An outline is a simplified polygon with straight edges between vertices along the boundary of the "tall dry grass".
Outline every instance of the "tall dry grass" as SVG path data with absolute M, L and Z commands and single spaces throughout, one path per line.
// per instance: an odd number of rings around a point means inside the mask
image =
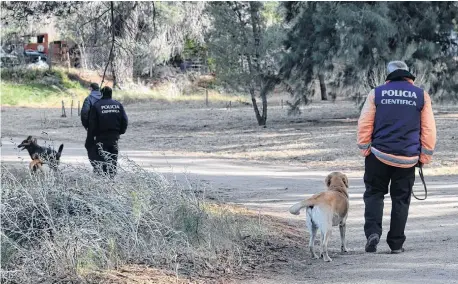
M 174 270 L 179 274 L 188 275 L 230 270 L 242 265 L 243 259 L 243 240 L 248 236 L 253 237 L 260 236 L 264 233 L 260 223 L 220 206 L 209 204 L 205 198 L 205 188 L 198 188 L 190 183 L 180 183 L 153 172 L 146 171 L 131 161 L 126 159 L 118 169 L 118 174 L 114 180 L 96 175 L 83 166 L 61 166 L 59 173 L 49 172 L 33 175 L 25 170 L 2 167 L 1 179 L 2 187 L 1 218 L 1 283 L 81 283 L 93 271 L 116 268 L 128 264 L 142 264 Z

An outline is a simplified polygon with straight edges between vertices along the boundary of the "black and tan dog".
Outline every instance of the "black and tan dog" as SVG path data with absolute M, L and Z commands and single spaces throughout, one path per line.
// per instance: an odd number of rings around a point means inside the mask
M 31 137 L 33 136 L 29 136 L 19 144 L 18 148 L 22 150 L 26 149 L 28 152 L 32 160 L 29 166 L 31 170 L 35 172 L 38 168 L 43 172 L 42 165 L 47 163 L 51 169 L 56 170 L 59 162 L 64 145 L 62 143 L 59 147 L 58 151 L 53 150 L 49 147 L 42 147 L 37 144 L 37 139 Z

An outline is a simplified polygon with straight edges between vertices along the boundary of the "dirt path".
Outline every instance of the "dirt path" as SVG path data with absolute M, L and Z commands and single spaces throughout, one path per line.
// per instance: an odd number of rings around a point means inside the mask
M 322 283 L 458 283 L 458 263 L 455 258 L 458 253 L 458 176 L 437 176 L 427 177 L 429 195 L 426 201 L 413 200 L 407 227 L 406 253 L 399 255 L 389 255 L 385 239 L 389 223 L 390 200 L 386 200 L 384 224 L 384 233 L 377 255 L 364 254 L 363 213 L 364 205 L 362 199 L 363 187 L 362 172 L 346 172 L 350 179 L 350 194 L 351 206 L 347 231 L 348 246 L 351 251 L 345 255 L 338 253 L 340 247 L 338 229 L 335 229 L 330 246 L 332 262 L 312 261 L 308 258 L 305 242 L 309 235 L 304 232 L 304 246 L 287 258 L 287 262 L 273 272 L 267 274 L 262 278 L 240 281 L 240 283 L 314 283 L 318 281 Z M 323 181 L 328 171 L 305 171 L 301 168 L 277 163 L 271 164 L 213 158 L 199 158 L 165 155 L 158 152 L 127 150 L 121 145 L 122 152 L 144 167 L 168 174 L 172 173 L 183 179 L 185 171 L 191 180 L 199 180 L 203 184 L 209 184 L 209 194 L 226 202 L 240 204 L 263 213 L 279 217 L 288 224 L 304 231 L 304 214 L 298 217 L 290 215 L 287 210 L 290 205 L 300 199 L 323 189 Z M 27 152 L 18 153 L 10 141 L 2 140 L 1 154 L 2 162 L 14 163 L 25 166 L 28 160 Z M 66 142 L 61 163 L 86 163 L 85 150 L 79 145 Z M 419 178 L 414 190 L 421 192 Z M 14 142 L 20 142 L 20 138 L 14 138 Z

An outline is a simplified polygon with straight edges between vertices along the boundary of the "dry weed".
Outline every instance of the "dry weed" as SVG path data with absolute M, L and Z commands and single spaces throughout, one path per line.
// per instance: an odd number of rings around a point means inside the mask
M 128 264 L 144 264 L 176 271 L 177 275 L 207 275 L 230 272 L 243 264 L 243 246 L 247 237 L 256 237 L 262 234 L 261 224 L 223 207 L 209 205 L 205 200 L 205 189 L 172 181 L 159 174 L 144 170 L 130 160 L 125 160 L 114 180 L 88 172 L 87 168 L 75 166 L 64 166 L 58 173 L 48 172 L 43 175 L 32 175 L 23 170 L 2 168 L 1 241 L 2 280 L 11 283 L 29 283 L 84 282 L 89 272 L 102 269 L 115 269 Z

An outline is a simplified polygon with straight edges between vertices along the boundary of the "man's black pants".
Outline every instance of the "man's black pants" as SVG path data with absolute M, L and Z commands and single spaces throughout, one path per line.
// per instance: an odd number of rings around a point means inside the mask
M 97 139 L 93 147 L 89 158 L 94 168 L 94 172 L 98 173 L 102 173 L 108 175 L 112 178 L 116 175 L 117 171 L 118 145 L 118 139 Z
M 415 167 L 407 168 L 402 168 L 390 166 L 385 164 L 376 158 L 374 154 L 370 154 L 365 161 L 365 170 L 364 179 L 366 190 L 364 194 L 365 212 L 365 222 L 364 229 L 366 238 L 375 233 L 381 236 L 382 232 L 382 222 L 384 202 L 384 195 L 388 193 L 388 187 L 390 187 L 390 193 L 392 204 L 390 227 L 387 237 L 387 243 L 392 250 L 401 249 L 406 238 L 404 232 L 407 221 L 412 189 L 415 181 Z
M 95 143 L 93 139 L 92 140 L 88 137 L 87 136 L 85 144 L 85 148 L 87 151 L 88 158 L 95 171 L 95 166 L 94 161 L 97 161 L 98 159 L 97 151 L 94 150 L 95 146 Z

